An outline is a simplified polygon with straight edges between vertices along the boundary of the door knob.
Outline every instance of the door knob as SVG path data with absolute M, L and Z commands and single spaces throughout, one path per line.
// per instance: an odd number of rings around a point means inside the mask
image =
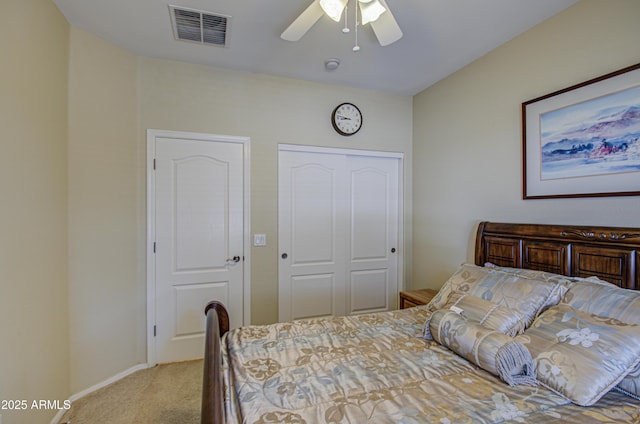
M 286 259 L 288 256 L 288 254 L 287 253 L 283 253 L 281 256 L 282 259 Z
M 226 263 L 238 263 L 240 261 L 240 257 L 239 256 L 235 256 L 232 258 L 228 258 L 226 259 Z

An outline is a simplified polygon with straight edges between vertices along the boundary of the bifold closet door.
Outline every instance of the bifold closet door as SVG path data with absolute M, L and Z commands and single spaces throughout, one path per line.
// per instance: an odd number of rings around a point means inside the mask
M 283 321 L 389 310 L 393 308 L 397 293 L 399 172 L 399 159 L 393 158 L 292 151 L 279 151 L 279 320 Z
M 394 307 L 397 296 L 398 257 L 399 201 L 399 160 L 394 158 L 355 156 L 349 156 L 346 161 L 347 173 L 347 211 L 348 215 L 346 244 L 347 248 L 346 262 L 347 314 L 367 313 L 390 310 Z

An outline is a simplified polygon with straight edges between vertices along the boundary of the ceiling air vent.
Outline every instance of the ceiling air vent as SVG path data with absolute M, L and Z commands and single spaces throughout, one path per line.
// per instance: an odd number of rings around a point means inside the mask
M 227 33 L 230 17 L 228 16 L 190 9 L 181 8 L 174 6 L 169 6 L 174 31 L 174 35 L 177 40 L 187 41 L 207 44 L 225 47 L 227 42 Z

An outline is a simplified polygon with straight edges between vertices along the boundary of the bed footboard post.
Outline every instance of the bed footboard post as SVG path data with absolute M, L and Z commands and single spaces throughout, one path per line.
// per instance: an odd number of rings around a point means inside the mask
M 221 302 L 213 301 L 208 303 L 205 308 L 206 324 L 206 330 L 204 360 L 202 397 L 201 410 L 201 424 L 220 424 L 224 423 L 224 395 L 221 364 L 221 354 L 220 339 L 229 329 L 229 321 L 228 314 Z

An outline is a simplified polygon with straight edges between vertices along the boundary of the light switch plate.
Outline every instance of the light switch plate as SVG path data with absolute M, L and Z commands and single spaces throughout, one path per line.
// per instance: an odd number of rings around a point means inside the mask
M 254 246 L 257 247 L 261 247 L 266 246 L 266 234 L 254 234 Z

